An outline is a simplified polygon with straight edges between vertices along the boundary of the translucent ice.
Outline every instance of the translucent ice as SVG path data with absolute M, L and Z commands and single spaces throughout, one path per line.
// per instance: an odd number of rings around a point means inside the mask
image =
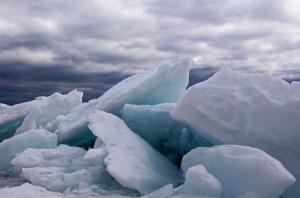
M 279 161 L 258 149 L 244 146 L 232 145 L 222 145 L 224 146 L 206 147 L 201 147 L 194 149 L 184 156 L 182 162 L 182 167 L 183 172 L 187 172 L 189 168 L 199 164 L 203 164 L 211 175 L 217 178 L 223 187 L 222 194 L 222 198 L 229 198 L 241 196 L 247 196 L 244 194 L 252 194 L 256 198 L 276 198 L 283 194 L 283 193 L 287 188 L 295 183 L 295 179 L 283 166 Z
M 178 122 L 171 118 L 170 113 L 172 109 L 176 106 L 176 103 L 163 103 L 165 104 L 151 105 L 136 105 L 126 104 L 122 112 L 122 118 L 130 129 L 136 133 L 149 143 L 156 149 L 165 154 L 184 154 L 192 149 L 196 147 L 203 146 L 210 146 L 211 144 L 205 139 L 188 127 Z
M 0 143 L 0 170 L 6 170 L 12 167 L 11 162 L 11 161 L 15 156 L 17 154 L 23 151 L 27 148 L 51 148 L 56 147 L 57 143 L 57 139 L 56 135 L 47 131 L 40 129 L 42 130 L 32 130 L 22 134 L 17 135 Z
M 116 114 L 120 114 L 120 111 L 126 103 L 135 104 L 157 104 L 167 102 L 176 102 L 184 94 L 186 86 L 188 85 L 188 79 L 191 62 L 189 59 L 179 59 L 181 60 L 172 61 L 151 70 L 135 75 L 124 80 L 119 83 L 105 93 L 99 98 L 83 104 L 74 109 L 69 115 L 58 117 L 52 124 L 51 128 L 56 130 L 54 131 L 58 136 L 59 142 L 72 145 L 76 145 L 90 141 L 93 137 L 87 127 L 87 116 L 96 109 Z M 77 140 L 82 140 L 81 142 Z
M 172 117 L 191 126 L 208 139 L 215 143 L 238 144 L 246 145 L 260 148 L 282 162 L 288 170 L 300 180 L 300 136 L 299 132 L 300 124 L 300 83 L 296 83 L 290 84 L 280 79 L 264 74 L 248 74 L 223 69 L 206 81 L 193 86 L 189 88 L 177 107 L 172 111 Z M 300 183 L 294 187 L 295 198 L 300 192 Z M 289 197 L 293 196 L 290 193 Z
M 171 183 L 176 186 L 181 179 L 181 175 L 176 167 L 162 155 L 154 149 L 145 141 L 129 129 L 121 119 L 111 114 L 101 111 L 97 111 L 90 115 L 89 120 L 90 124 L 88 126 L 93 133 L 103 142 L 102 146 L 106 150 L 108 154 L 104 161 L 107 168 L 108 173 L 118 181 L 122 185 L 129 188 L 134 189 L 143 194 L 151 192 L 167 184 Z
M 19 134 L 29 130 L 40 128 L 45 128 L 48 123 L 53 120 L 59 115 L 63 115 L 69 113 L 71 109 L 80 104 L 82 99 L 82 93 L 75 90 L 65 95 L 55 93 L 48 97 L 39 97 L 32 101 L 15 105 L 10 107 L 8 107 L 1 111 L 0 118 L 0 141 L 1 141 L 12 136 L 15 134 Z

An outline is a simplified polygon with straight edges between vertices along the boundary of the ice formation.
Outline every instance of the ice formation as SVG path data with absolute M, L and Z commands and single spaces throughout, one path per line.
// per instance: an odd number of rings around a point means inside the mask
M 38 130 L 33 130 L 26 132 L 27 133 L 17 135 L 0 143 L 0 154 L 1 158 L 0 163 L 0 171 L 2 170 L 6 170 L 12 167 L 11 162 L 11 161 L 15 156 L 17 154 L 21 152 L 27 148 L 52 148 L 57 146 L 57 139 L 56 135 L 42 129 Z
M 136 133 L 149 143 L 156 149 L 166 155 L 176 155 L 175 158 L 179 155 L 182 155 L 194 148 L 201 146 L 211 146 L 212 144 L 204 138 L 194 131 L 188 127 L 178 122 L 171 118 L 170 114 L 171 110 L 177 105 L 174 103 L 162 103 L 164 104 L 152 105 L 138 105 L 126 104 L 123 109 L 122 114 L 122 118 L 131 130 Z
M 83 93 L 75 90 L 65 95 L 60 94 L 56 93 L 48 97 L 39 97 L 32 101 L 8 107 L 1 111 L 0 118 L 0 142 L 5 139 L 10 137 L 14 135 L 15 133 L 18 134 L 31 130 L 41 128 L 46 128 L 46 125 L 58 117 L 56 116 L 68 114 L 74 107 L 82 103 L 82 97 Z
M 107 171 L 122 185 L 129 188 L 134 189 L 143 194 L 149 193 L 167 184 L 171 183 L 176 186 L 181 180 L 181 175 L 176 166 L 169 161 L 144 140 L 129 129 L 125 123 L 119 118 L 109 113 L 101 111 L 97 111 L 89 116 L 89 128 L 103 143 L 102 145 L 107 152 L 108 153 L 104 160 L 104 162 L 107 167 Z
M 28 183 L 25 183 L 25 184 L 15 187 L 10 188 L 6 188 L 0 189 L 0 193 L 1 197 L 10 198 L 63 198 L 63 196 L 59 193 L 49 191 L 44 188 L 32 185 Z
M 300 184 L 292 186 L 295 182 L 295 176 L 300 180 L 300 140 L 298 135 L 300 126 L 300 83 L 289 84 L 279 79 L 263 74 L 244 74 L 223 69 L 205 82 L 200 83 L 186 90 L 189 70 L 192 64 L 188 59 L 179 59 L 143 73 L 135 75 L 122 81 L 97 99 L 82 104 L 82 93 L 75 90 L 65 95 L 57 93 L 47 97 L 40 97 L 30 102 L 9 106 L 0 103 L 0 196 L 17 198 L 22 197 L 64 197 L 68 198 L 89 197 L 109 198 L 142 196 L 146 198 L 277 198 L 283 194 L 283 198 L 298 198 L 300 193 Z M 215 146 L 217 144 L 228 144 Z
M 189 88 L 179 104 L 171 113 L 173 118 L 189 125 L 195 129 L 202 135 L 211 141 L 216 144 L 241 144 L 259 148 L 281 161 L 300 181 L 300 137 L 299 133 L 300 123 L 300 83 L 294 83 L 290 84 L 280 79 L 264 74 L 249 74 L 233 71 L 226 69 L 222 69 L 207 81 L 195 85 Z M 297 183 L 294 190 L 298 190 L 294 194 L 300 194 L 300 184 Z
M 84 103 L 76 108 L 68 115 L 59 117 L 52 123 L 52 128 L 58 136 L 59 142 L 72 145 L 78 145 L 87 143 L 94 138 L 87 127 L 87 118 L 90 113 L 96 109 L 116 114 L 120 114 L 120 111 L 126 103 L 135 104 L 156 104 L 168 102 L 176 102 L 184 94 L 186 86 L 188 85 L 188 80 L 189 70 L 191 66 L 191 61 L 188 59 L 181 59 L 179 60 L 169 62 L 149 71 L 132 76 L 122 81 L 113 87 L 96 100 L 92 100 L 88 103 Z
M 213 175 L 222 185 L 222 198 L 227 198 L 238 197 L 247 194 L 252 194 L 255 198 L 278 197 L 282 195 L 285 189 L 286 189 L 295 183 L 295 179 L 283 166 L 279 161 L 258 149 L 245 146 L 233 145 L 220 145 L 222 146 L 206 147 L 201 147 L 194 149 L 184 156 L 183 158 L 181 167 L 184 173 L 188 174 L 190 168 L 199 164 L 203 164 L 209 173 Z M 210 183 L 216 183 L 213 185 L 217 187 L 216 182 L 210 179 Z

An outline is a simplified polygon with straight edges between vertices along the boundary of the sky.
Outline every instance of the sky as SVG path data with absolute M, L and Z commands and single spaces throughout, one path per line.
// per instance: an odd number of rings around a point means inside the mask
M 170 59 L 181 57 L 192 57 L 197 68 L 192 75 L 196 79 L 203 76 L 208 71 L 214 71 L 214 68 L 225 67 L 247 71 L 262 71 L 288 79 L 300 78 L 300 1 L 296 0 L 187 0 L 183 1 L 165 0 L 28 0 L 0 0 L 0 103 L 13 104 L 30 100 L 41 95 L 48 95 L 56 91 L 64 93 L 76 88 L 85 92 L 85 100 L 98 97 L 106 90 L 121 80 L 131 75 L 156 66 Z

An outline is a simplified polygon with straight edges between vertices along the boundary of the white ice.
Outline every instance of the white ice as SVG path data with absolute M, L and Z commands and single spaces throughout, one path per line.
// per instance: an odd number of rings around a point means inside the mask
M 300 180 L 300 135 L 299 131 L 300 127 L 300 83 L 294 83 L 290 84 L 278 78 L 270 76 L 266 74 L 249 74 L 233 71 L 226 69 L 222 69 L 208 80 L 195 85 L 189 88 L 177 107 L 173 110 L 171 114 L 173 118 L 191 126 L 215 144 L 240 144 L 260 148 L 282 162 L 288 170 Z M 287 192 L 288 196 L 297 198 L 300 193 L 300 181 L 295 186 Z M 294 192 L 295 196 L 291 196 Z
M 109 113 L 101 111 L 97 111 L 89 116 L 89 124 L 88 126 L 93 133 L 103 142 L 102 146 L 108 153 L 107 157 L 105 157 L 104 162 L 107 167 L 108 173 L 118 181 L 122 185 L 129 188 L 134 189 L 143 194 L 149 193 L 167 184 L 171 183 L 176 186 L 181 181 L 181 175 L 176 167 L 161 154 L 140 137 L 130 130 L 121 119 Z
M 4 141 L 0 143 L 0 171 L 2 170 L 6 170 L 12 167 L 11 162 L 11 161 L 15 156 L 17 154 L 23 151 L 27 148 L 51 148 L 56 147 L 57 143 L 57 136 L 54 134 L 42 129 L 38 130 L 32 130 L 25 133 L 14 136 L 12 138 L 4 140 Z
M 18 134 L 31 130 L 41 128 L 46 128 L 47 124 L 55 119 L 59 115 L 64 115 L 68 113 L 76 106 L 82 103 L 82 93 L 75 90 L 65 95 L 55 93 L 50 96 L 46 97 L 39 97 L 32 101 L 23 103 L 8 107 L 1 111 L 0 118 L 0 142 L 5 139 L 10 137 L 14 135 L 15 133 Z
M 73 110 L 68 115 L 59 117 L 52 123 L 51 128 L 58 136 L 59 142 L 74 145 L 78 145 L 79 140 L 87 142 L 93 138 L 87 128 L 87 116 L 96 109 L 116 114 L 120 114 L 120 111 L 126 103 L 135 104 L 156 104 L 170 102 L 176 102 L 183 95 L 188 84 L 189 71 L 192 64 L 189 59 L 179 59 L 177 60 L 171 61 L 158 67 L 142 73 L 137 74 L 122 81 L 110 89 L 100 97 L 98 99 L 89 101 L 89 103 L 84 103 Z
M 201 147 L 194 149 L 183 157 L 181 168 L 185 174 L 189 169 L 189 168 L 199 164 L 203 164 L 209 173 L 213 175 L 222 185 L 223 188 L 222 193 L 222 198 L 231 198 L 249 194 L 256 198 L 277 198 L 282 195 L 286 189 L 295 183 L 295 179 L 283 166 L 280 162 L 261 150 L 245 146 L 233 145 L 221 145 L 223 146 L 207 147 Z

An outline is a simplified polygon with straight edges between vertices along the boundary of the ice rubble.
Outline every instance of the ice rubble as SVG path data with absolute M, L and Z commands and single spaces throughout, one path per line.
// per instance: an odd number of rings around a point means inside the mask
M 171 61 L 156 68 L 143 73 L 137 74 L 122 81 L 109 90 L 96 100 L 92 100 L 88 103 L 85 103 L 72 110 L 71 113 L 65 116 L 59 116 L 52 124 L 51 128 L 58 136 L 59 142 L 71 145 L 78 145 L 87 143 L 94 138 L 87 127 L 87 118 L 90 113 L 96 109 L 117 114 L 119 114 L 125 103 L 136 104 L 156 104 L 168 102 L 177 102 L 184 93 L 185 89 L 188 84 L 188 80 L 189 70 L 192 64 L 192 62 L 188 59 L 180 59 L 178 60 Z
M 59 192 L 63 192 L 67 190 L 79 189 L 81 185 L 90 186 L 94 184 L 99 184 L 103 188 L 108 188 L 112 189 L 115 188 L 122 189 L 122 187 L 107 174 L 103 161 L 105 156 L 108 154 L 101 149 L 91 149 L 88 151 L 78 147 L 72 147 L 65 145 L 61 145 L 57 147 L 49 149 L 28 149 L 16 156 L 11 163 L 17 168 L 21 169 L 22 173 L 21 176 L 28 180 L 33 184 L 39 186 L 44 187 L 49 190 Z M 130 192 L 129 190 L 123 188 L 123 193 Z
M 171 158 L 175 158 L 175 161 L 181 155 L 185 154 L 190 150 L 196 147 L 201 146 L 211 146 L 212 144 L 189 127 L 182 124 L 178 122 L 171 118 L 170 113 L 177 103 L 162 103 L 164 104 L 152 105 L 138 105 L 126 104 L 123 109 L 122 114 L 122 118 L 131 130 L 140 136 L 149 143 L 156 149 L 166 155 L 170 155 Z
M 146 195 L 143 197 L 172 198 L 253 198 L 278 197 L 291 185 L 295 182 L 295 178 L 273 157 L 280 159 L 288 169 L 299 177 L 299 139 L 297 133 L 299 116 L 300 86 L 296 84 L 289 85 L 278 79 L 260 74 L 242 74 L 224 69 L 208 80 L 192 87 L 185 94 L 185 88 L 188 82 L 188 74 L 191 64 L 188 59 L 174 60 L 155 69 L 129 78 L 119 83 L 98 99 L 82 103 L 82 93 L 75 90 L 66 95 L 54 94 L 48 97 L 40 97 L 33 101 L 13 106 L 0 105 L 0 170 L 12 170 L 35 186 L 28 184 L 12 188 L 0 189 L 0 195 L 15 197 L 23 197 L 22 191 L 30 197 L 38 196 L 87 197 L 109 197 Z M 229 145 L 212 147 L 212 143 L 217 144 L 229 143 L 244 144 L 262 149 L 266 152 L 250 147 Z M 169 159 L 176 161 L 179 166 L 182 155 L 181 171 Z M 284 194 L 284 198 L 297 197 L 294 190 L 294 194 Z M 183 96 L 179 104 L 174 103 Z
M 300 83 L 294 83 L 290 84 L 278 78 L 270 76 L 266 74 L 248 74 L 229 70 L 224 68 L 206 81 L 195 85 L 189 88 L 184 96 L 171 114 L 174 119 L 181 121 L 197 130 L 200 134 L 207 138 L 215 144 L 240 144 L 260 148 L 282 162 L 289 171 L 300 180 L 300 137 L 299 133 L 300 123 Z M 300 184 L 298 181 L 294 188 L 294 194 L 300 194 Z M 291 196 L 293 189 L 290 188 Z
M 111 114 L 101 111 L 97 111 L 89 116 L 89 128 L 103 143 L 101 146 L 107 151 L 107 155 L 104 160 L 104 162 L 107 167 L 107 171 L 122 185 L 129 188 L 134 189 L 143 194 L 149 193 L 167 184 L 171 183 L 176 186 L 181 180 L 181 175 L 175 165 L 168 161 L 164 156 L 154 149 L 144 140 L 129 129 L 121 119 Z
M 49 132 L 42 129 L 38 130 L 33 130 L 26 132 L 27 133 L 17 135 L 0 143 L 0 154 L 1 158 L 0 165 L 0 171 L 6 170 L 12 167 L 11 162 L 11 161 L 15 156 L 17 154 L 23 151 L 27 148 L 49 148 L 56 147 L 57 143 L 57 138 L 55 134 Z
M 83 93 L 76 90 L 74 90 L 65 95 L 60 94 L 56 93 L 48 97 L 39 97 L 32 101 L 11 106 L 1 110 L 0 119 L 0 142 L 7 138 L 12 137 L 15 133 L 19 134 L 26 131 L 41 128 L 46 128 L 47 124 L 55 119 L 59 115 L 64 115 L 69 113 L 71 109 L 78 105 L 82 103 L 82 97 Z

